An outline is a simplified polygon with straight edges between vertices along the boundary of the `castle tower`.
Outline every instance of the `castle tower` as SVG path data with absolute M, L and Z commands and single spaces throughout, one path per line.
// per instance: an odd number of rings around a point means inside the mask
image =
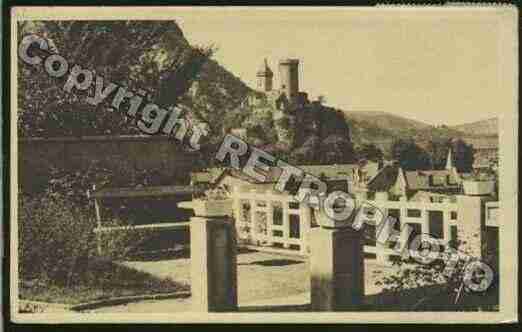
M 280 87 L 281 91 L 285 92 L 286 96 L 292 102 L 296 101 L 299 91 L 299 73 L 298 69 L 299 61 L 298 59 L 284 59 L 279 62 L 280 83 Z
M 264 92 L 268 92 L 272 90 L 273 78 L 273 73 L 269 67 L 265 58 L 264 61 L 257 72 L 256 77 L 257 75 L 257 89 L 260 91 Z

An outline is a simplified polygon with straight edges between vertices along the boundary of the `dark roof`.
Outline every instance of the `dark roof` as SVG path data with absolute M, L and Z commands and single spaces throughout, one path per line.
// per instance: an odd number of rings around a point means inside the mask
M 413 190 L 432 189 L 453 188 L 458 187 L 458 179 L 456 178 L 454 173 L 449 170 L 417 170 L 413 171 L 404 171 L 405 180 L 408 189 Z M 381 169 L 381 171 L 367 184 L 369 191 L 388 191 L 396 182 L 400 168 L 396 165 L 387 165 Z
M 281 169 L 277 167 L 270 167 L 267 175 L 265 173 L 266 177 L 265 181 L 259 181 L 247 175 L 243 171 L 229 168 L 225 169 L 220 176 L 215 179 L 214 183 L 218 184 L 217 183 L 227 176 L 231 176 L 238 179 L 254 184 L 273 183 L 277 182 L 281 173 Z M 256 170 L 256 172 L 262 173 L 260 172 Z
M 370 180 L 367 186 L 369 190 L 377 192 L 382 191 L 388 191 L 395 184 L 398 174 L 399 167 L 392 165 L 386 165 L 374 176 L 372 180 Z
M 354 164 L 336 164 L 332 165 L 301 165 L 295 166 L 309 174 L 319 178 L 323 175 L 329 179 L 346 179 L 352 176 L 354 170 L 358 169 L 360 165 Z

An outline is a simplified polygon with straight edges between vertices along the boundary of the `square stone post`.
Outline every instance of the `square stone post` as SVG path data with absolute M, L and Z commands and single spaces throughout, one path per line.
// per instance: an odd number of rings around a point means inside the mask
M 301 254 L 306 255 L 308 254 L 310 246 L 309 243 L 309 239 L 311 227 L 312 212 L 310 207 L 306 204 L 300 203 L 300 213 L 299 217 L 300 221 L 300 237 L 301 241 L 300 250 Z
M 310 244 L 311 254 L 310 258 L 311 278 L 311 306 L 313 311 L 335 311 L 352 310 L 361 304 L 364 293 L 364 259 L 362 234 L 350 228 L 329 228 L 319 227 L 310 230 Z
M 463 242 L 461 249 L 471 256 L 481 259 L 483 254 L 482 250 L 485 239 L 483 239 L 483 232 L 485 229 L 485 201 L 489 200 L 488 197 L 482 196 L 477 196 L 457 195 L 457 212 L 458 216 L 457 231 L 457 236 L 458 240 Z
M 229 217 L 192 217 L 190 225 L 191 271 L 191 292 L 193 311 L 202 312 L 212 312 L 233 311 L 237 310 L 237 286 L 236 239 L 233 219 Z

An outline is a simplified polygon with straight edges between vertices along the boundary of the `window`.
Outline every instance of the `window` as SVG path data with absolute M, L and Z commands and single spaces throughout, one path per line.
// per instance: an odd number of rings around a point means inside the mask
M 274 202 L 273 211 L 273 225 L 283 225 L 283 211 L 282 206 L 280 202 Z
M 299 203 L 295 202 L 290 202 L 289 205 L 289 209 L 299 209 Z
M 390 208 L 389 210 L 388 208 L 388 216 L 391 216 L 397 219 L 400 219 L 400 210 L 398 209 L 394 209 Z
M 443 215 L 441 211 L 428 211 L 429 215 L 429 233 L 433 238 L 442 239 L 443 237 Z
M 451 238 L 450 242 L 450 246 L 454 248 L 458 247 L 457 246 L 458 237 L 457 230 L 457 226 L 450 226 L 450 238 Z
M 369 225 L 365 224 L 363 229 L 363 233 L 364 245 L 369 246 L 375 246 L 376 244 L 376 227 L 373 225 Z
M 246 202 L 241 204 L 241 208 L 240 219 L 245 222 L 250 222 L 251 220 L 251 213 L 250 215 L 251 206 L 249 202 Z
M 300 220 L 298 215 L 291 215 L 289 216 L 290 232 L 289 237 L 292 238 L 300 238 Z
M 418 218 L 422 217 L 421 216 L 421 210 L 415 209 L 408 209 L 407 212 L 407 217 Z
M 451 211 L 450 214 L 450 219 L 452 220 L 456 220 L 458 216 L 457 217 L 457 212 L 455 211 Z

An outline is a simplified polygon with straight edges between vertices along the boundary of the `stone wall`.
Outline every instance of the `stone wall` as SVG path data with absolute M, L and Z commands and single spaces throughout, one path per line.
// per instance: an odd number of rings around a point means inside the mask
M 103 167 L 116 171 L 124 167 L 131 168 L 137 171 L 154 170 L 161 178 L 172 178 L 173 184 L 189 183 L 189 174 L 193 167 L 196 159 L 192 153 L 180 151 L 178 141 L 158 136 L 149 137 L 137 136 L 91 136 L 78 138 L 69 137 L 53 138 L 19 138 L 18 148 L 19 164 L 19 182 L 23 185 L 30 185 L 31 179 L 45 177 L 51 167 L 62 169 L 83 171 L 94 162 Z

